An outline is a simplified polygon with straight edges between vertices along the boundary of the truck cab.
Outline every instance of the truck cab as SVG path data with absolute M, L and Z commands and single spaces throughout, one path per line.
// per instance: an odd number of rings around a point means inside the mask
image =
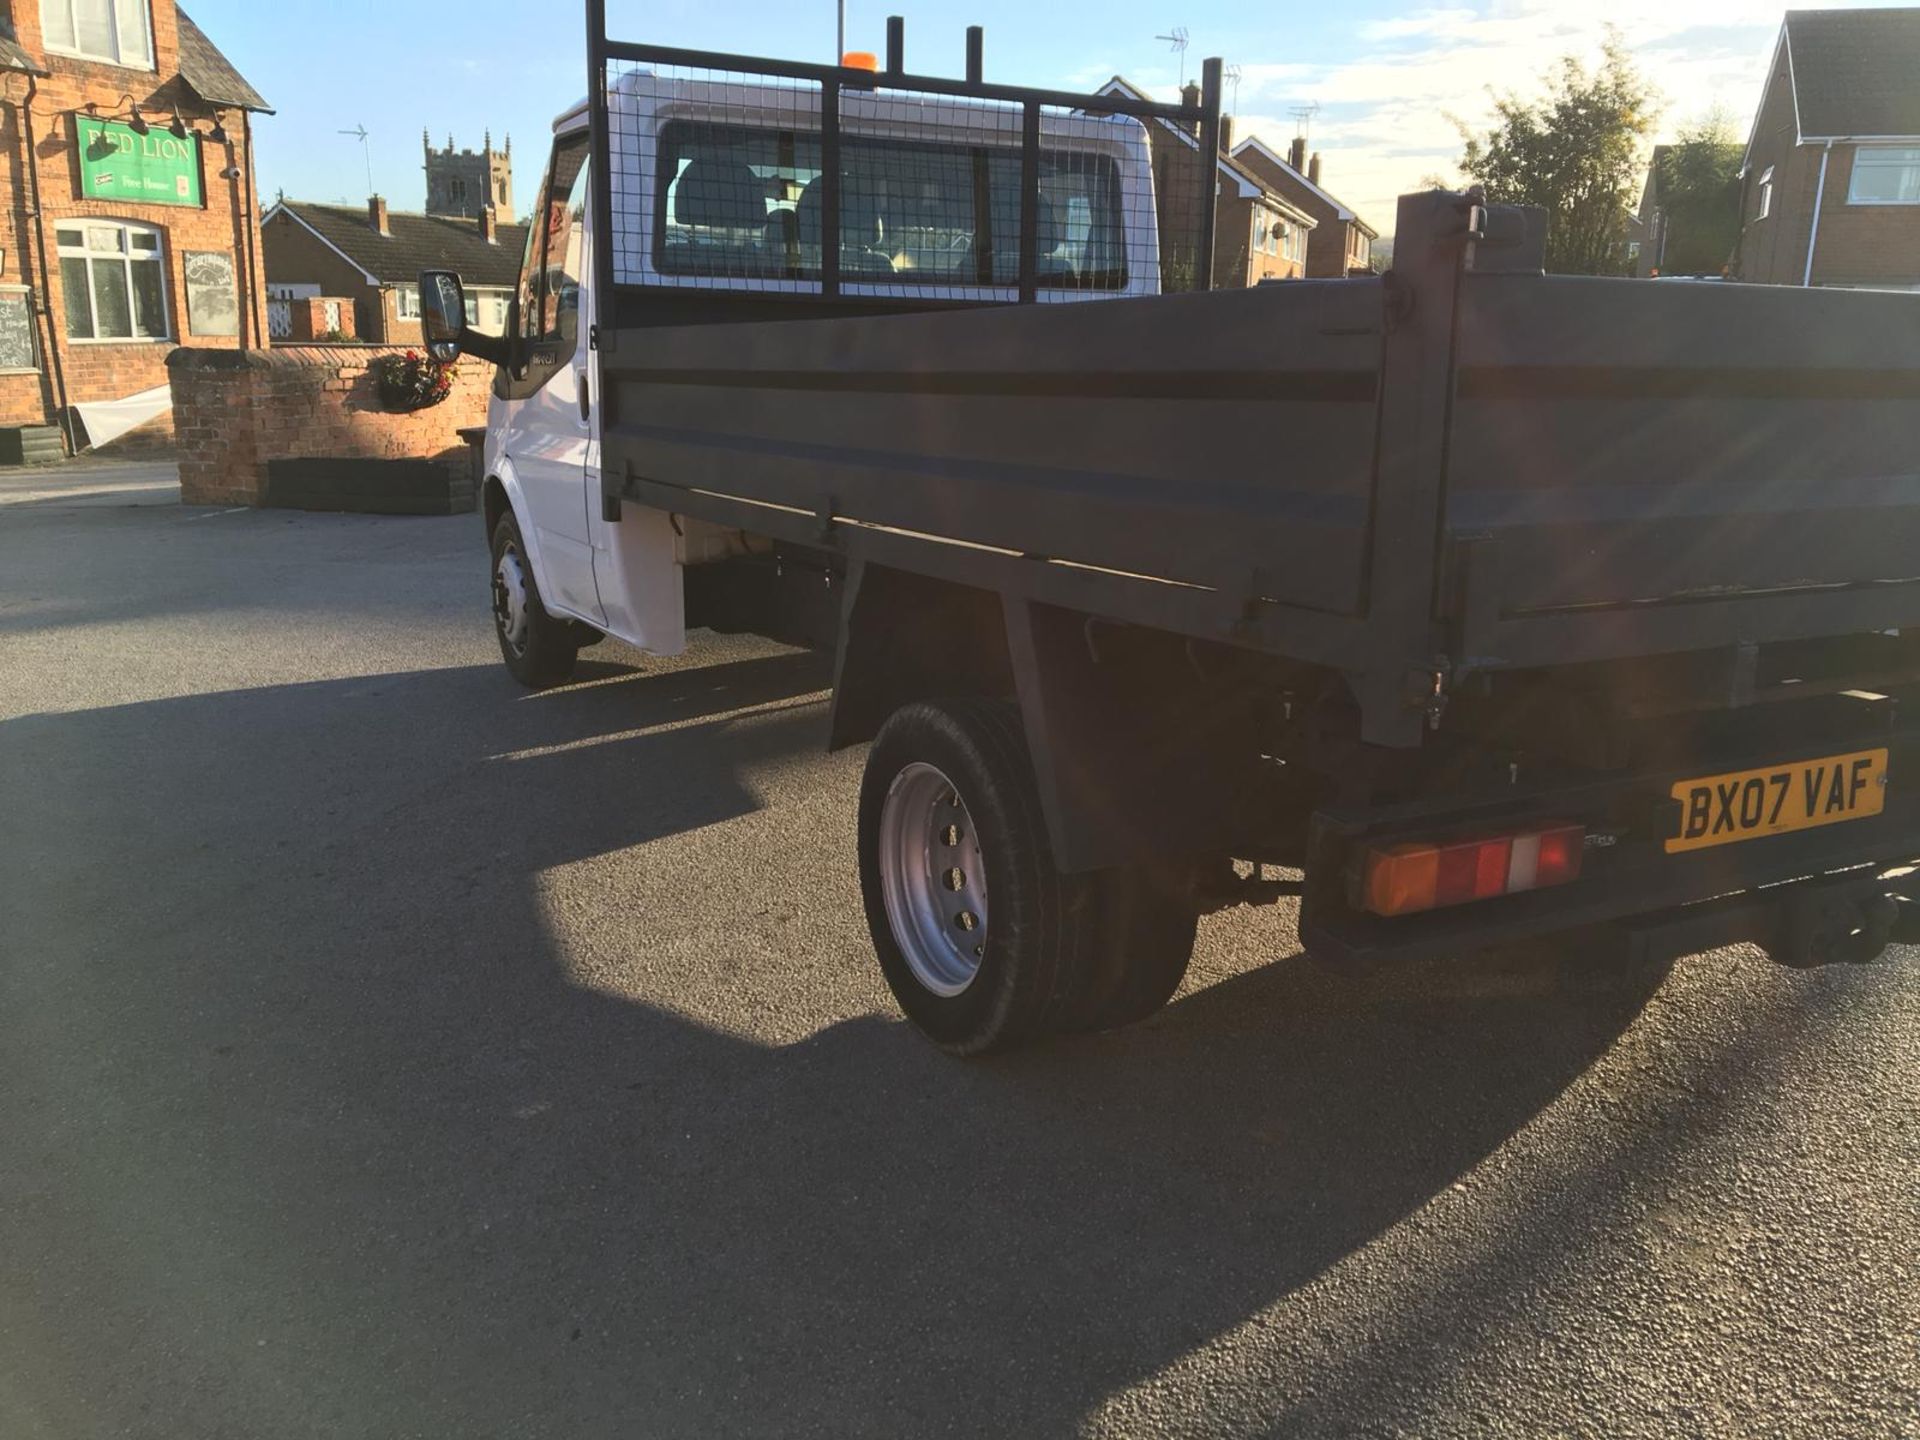
M 857 314 L 1018 301 L 1022 119 L 1017 106 L 847 97 L 838 117 L 842 189 L 837 226 L 825 216 L 819 107 L 791 86 L 633 71 L 612 88 L 612 272 L 618 284 L 641 284 L 677 302 L 679 315 L 723 318 L 784 300 L 819 299 L 826 233 L 836 231 L 841 303 Z M 493 612 L 505 662 L 527 684 L 563 680 L 578 646 L 607 633 L 652 654 L 676 655 L 685 647 L 685 568 L 754 552 L 756 540 L 735 530 L 657 513 L 602 514 L 597 388 L 594 202 L 587 103 L 557 117 L 489 406 L 484 507 L 494 551 Z M 1047 115 L 1041 122 L 1034 284 L 1040 304 L 1159 294 L 1161 261 L 1150 148 L 1139 120 L 1073 112 Z M 441 345 L 488 348 L 458 322 L 456 278 L 438 272 L 422 279 Z

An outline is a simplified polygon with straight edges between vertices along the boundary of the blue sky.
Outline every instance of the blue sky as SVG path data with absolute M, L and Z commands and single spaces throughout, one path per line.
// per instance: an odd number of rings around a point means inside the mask
M 1325 183 L 1383 230 L 1391 231 L 1393 197 L 1432 173 L 1449 177 L 1460 146 L 1448 113 L 1476 122 L 1487 115 L 1487 86 L 1527 90 L 1556 54 L 1595 52 L 1605 19 L 1621 25 L 1643 67 L 1668 96 L 1664 131 L 1721 105 L 1744 137 L 1778 25 L 1781 7 L 1758 0 L 1505 0 L 1490 4 L 1261 4 L 1182 0 L 848 0 L 849 48 L 883 49 L 885 16 L 905 15 L 909 69 L 958 74 L 966 24 L 985 25 L 988 76 L 1007 82 L 1092 87 L 1117 71 L 1169 99 L 1178 85 L 1178 58 L 1153 37 L 1181 24 L 1190 31 L 1189 72 L 1212 53 L 1239 67 L 1238 127 L 1283 146 L 1295 130 L 1294 109 L 1317 102 L 1311 143 L 1325 154 Z M 516 203 L 529 204 L 550 119 L 584 92 L 583 7 L 568 0 L 473 0 L 453 6 L 410 0 L 335 0 L 323 6 L 261 4 L 259 0 L 189 0 L 188 11 L 278 110 L 258 121 L 258 172 L 264 200 L 280 189 L 306 200 L 364 200 L 367 184 L 360 143 L 337 132 L 363 123 L 372 134 L 373 182 L 397 209 L 423 204 L 421 129 L 477 149 L 484 129 L 514 138 Z M 824 60 L 833 52 L 834 7 L 828 0 L 608 0 L 614 35 L 672 44 Z

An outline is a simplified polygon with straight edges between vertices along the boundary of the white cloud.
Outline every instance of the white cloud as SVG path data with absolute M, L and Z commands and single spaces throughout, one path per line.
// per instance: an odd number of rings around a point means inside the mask
M 1311 125 L 1311 145 L 1323 153 L 1325 184 L 1385 232 L 1392 229 L 1395 198 L 1431 173 L 1453 178 L 1461 141 L 1449 114 L 1477 126 L 1491 118 L 1490 90 L 1533 94 L 1543 73 L 1564 53 L 1596 60 L 1607 23 L 1618 26 L 1643 72 L 1660 88 L 1667 102 L 1662 133 L 1719 105 L 1743 128 L 1752 114 L 1782 13 L 1779 0 L 1687 0 L 1680 4 L 1630 0 L 1603 6 L 1566 0 L 1492 0 L 1481 6 L 1412 9 L 1402 16 L 1359 24 L 1353 29 L 1353 58 L 1330 66 L 1266 61 L 1257 54 L 1240 59 L 1238 135 L 1257 134 L 1280 150 L 1294 132 L 1293 109 L 1317 101 L 1322 108 Z

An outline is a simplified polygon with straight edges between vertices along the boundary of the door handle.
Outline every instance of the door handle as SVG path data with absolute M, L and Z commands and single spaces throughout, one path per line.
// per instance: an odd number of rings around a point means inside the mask
M 575 369 L 578 406 L 580 419 L 584 423 L 588 421 L 591 407 L 588 374 L 585 369 Z

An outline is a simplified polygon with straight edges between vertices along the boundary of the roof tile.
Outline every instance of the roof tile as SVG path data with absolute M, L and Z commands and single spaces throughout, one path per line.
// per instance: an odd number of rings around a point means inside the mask
M 271 106 L 241 75 L 183 9 L 177 12 L 180 75 L 202 98 L 216 105 L 229 105 L 258 112 L 273 113 Z
M 1785 18 L 1802 138 L 1879 137 L 1920 137 L 1920 34 L 1920 8 L 1788 11 Z

